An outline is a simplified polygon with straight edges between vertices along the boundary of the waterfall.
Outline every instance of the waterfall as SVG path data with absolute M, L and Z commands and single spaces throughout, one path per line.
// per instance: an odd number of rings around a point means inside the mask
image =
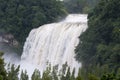
M 74 51 L 76 46 L 77 46 L 79 42 L 79 38 L 80 34 L 86 30 L 87 26 L 87 15 L 85 14 L 71 14 L 67 16 L 66 19 L 60 22 L 56 23 L 46 24 L 42 26 L 39 27 L 32 30 L 31 31 L 24 45 L 23 53 L 21 57 L 21 65 L 22 69 L 26 69 L 28 73 L 28 74 L 32 74 L 32 73 L 36 67 L 38 69 L 42 72 L 41 73 L 48 67 L 48 63 L 50 63 L 52 67 L 56 65 L 58 65 L 58 69 L 60 70 L 63 64 L 65 64 L 67 61 L 67 65 L 70 67 L 71 73 L 74 68 L 75 68 L 75 75 L 77 75 L 78 71 L 78 70 L 81 66 L 81 63 L 78 63 L 75 59 L 75 51 Z

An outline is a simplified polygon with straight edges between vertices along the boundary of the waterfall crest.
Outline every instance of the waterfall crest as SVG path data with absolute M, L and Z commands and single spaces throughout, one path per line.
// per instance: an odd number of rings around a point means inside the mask
M 67 61 L 67 65 L 71 68 L 71 72 L 75 67 L 75 71 L 76 75 L 78 73 L 78 69 L 81 67 L 81 63 L 78 63 L 75 59 L 75 51 L 74 51 L 76 46 L 78 45 L 79 41 L 78 37 L 79 37 L 81 33 L 85 31 L 87 27 L 87 15 L 83 14 L 70 14 L 66 19 L 60 22 L 56 23 L 47 24 L 39 27 L 40 28 L 33 29 L 30 33 L 27 39 L 26 40 L 24 47 L 22 56 L 21 57 L 21 66 L 22 68 L 27 70 L 28 74 L 34 72 L 32 71 L 36 68 L 40 70 L 42 73 L 45 70 L 48 65 L 49 62 L 51 65 L 52 66 L 58 65 L 58 69 L 60 69 L 64 63 L 65 64 Z

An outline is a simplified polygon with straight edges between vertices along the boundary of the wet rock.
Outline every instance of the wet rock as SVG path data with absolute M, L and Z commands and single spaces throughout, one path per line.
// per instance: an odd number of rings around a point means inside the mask
M 19 42 L 16 40 L 12 34 L 8 33 L 9 34 L 0 34 L 0 42 L 3 42 L 16 47 L 19 46 Z

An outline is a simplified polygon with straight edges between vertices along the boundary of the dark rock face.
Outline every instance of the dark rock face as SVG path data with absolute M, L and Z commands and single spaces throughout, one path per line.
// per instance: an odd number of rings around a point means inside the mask
M 8 33 L 9 34 L 0 34 L 0 42 L 3 42 L 16 47 L 20 44 L 19 43 L 14 37 L 12 34 Z

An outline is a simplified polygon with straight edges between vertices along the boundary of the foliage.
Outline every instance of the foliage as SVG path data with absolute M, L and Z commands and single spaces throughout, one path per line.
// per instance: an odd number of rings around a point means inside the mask
M 41 80 L 41 78 L 39 70 L 36 69 L 33 74 L 31 78 L 33 80 Z
M 0 80 L 8 80 L 6 73 L 7 75 L 7 73 L 4 66 L 5 66 L 4 59 L 2 59 L 3 52 L 0 52 Z
M 65 66 L 62 68 L 65 68 L 61 70 L 62 72 L 58 74 L 57 71 L 58 70 L 57 66 L 54 66 L 51 72 L 51 67 L 49 67 L 45 70 L 47 71 L 44 71 L 42 77 L 40 74 L 39 70 L 36 69 L 33 74 L 31 78 L 28 78 L 27 72 L 26 71 L 22 71 L 20 77 L 17 77 L 20 75 L 17 73 L 21 72 L 19 70 L 19 66 L 17 67 L 14 66 L 16 65 L 12 65 L 8 67 L 7 72 L 4 67 L 5 67 L 4 64 L 4 60 L 2 61 L 3 63 L 1 64 L 0 62 L 0 80 L 30 80 L 28 79 L 35 80 L 87 80 L 84 78 L 82 78 L 83 74 L 82 76 L 83 72 L 82 74 L 82 69 L 80 69 L 77 77 L 74 77 L 74 72 L 75 74 L 74 69 L 71 75 L 70 69 L 66 64 L 62 65 Z M 100 79 L 96 76 L 92 74 L 88 74 L 90 75 L 85 77 L 89 77 L 89 80 L 120 80 L 120 74 L 118 70 L 118 72 L 119 74 L 116 75 L 112 73 L 111 74 L 109 73 L 103 74 L 101 78 L 100 76 Z M 0 61 L 2 60 L 0 56 Z M 66 71 L 65 75 L 64 72 L 64 71 Z
M 19 70 L 20 66 L 16 67 L 15 67 L 14 63 L 12 66 L 8 66 L 8 70 L 7 75 L 8 73 L 8 79 L 11 80 L 19 80 L 18 76 L 19 72 Z M 10 67 L 10 68 L 9 69 L 9 67 Z
M 94 71 L 96 68 L 100 71 L 98 71 L 99 74 L 99 72 L 105 74 L 102 71 L 107 66 L 106 72 L 114 72 L 116 73 L 120 67 L 120 33 L 120 13 L 119 15 L 120 9 L 120 1 L 118 0 L 101 0 L 95 8 L 89 13 L 88 18 L 88 29 L 84 32 L 83 33 L 80 37 L 81 42 L 79 44 L 76 49 L 76 55 L 77 60 L 78 60 L 83 63 L 83 67 L 85 67 L 87 71 L 88 72 L 93 73 L 96 75 L 97 71 L 96 73 L 94 73 Z M 96 76 L 101 76 L 100 74 Z M 99 69 L 102 69 L 101 72 Z M 94 70 L 93 69 L 94 67 Z
M 66 12 L 61 2 L 60 1 L 52 0 L 0 0 L 0 33 L 12 33 L 15 37 L 16 39 L 22 43 L 23 43 L 28 35 L 28 33 L 29 33 L 31 29 L 35 28 L 46 23 L 50 23 L 57 20 L 57 19 L 62 17 L 66 15 Z
M 64 5 L 69 13 L 88 13 L 91 9 L 92 8 L 97 4 L 99 0 L 64 0 L 63 3 L 64 1 Z
M 20 80 L 29 80 L 27 73 L 27 71 L 23 72 L 23 70 L 21 73 Z
M 90 74 L 89 73 L 88 79 L 91 80 L 99 80 L 99 78 L 94 75 Z

